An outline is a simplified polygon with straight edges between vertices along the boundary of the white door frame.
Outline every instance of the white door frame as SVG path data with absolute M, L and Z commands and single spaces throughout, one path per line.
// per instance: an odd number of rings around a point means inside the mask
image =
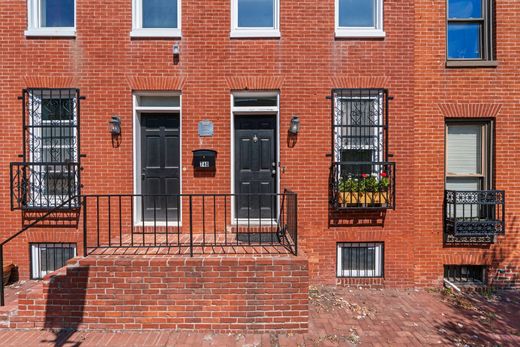
M 136 92 L 132 93 L 133 105 L 133 168 L 134 194 L 141 194 L 142 190 L 141 183 L 141 115 L 154 112 L 175 114 L 179 116 L 179 190 L 181 195 L 182 193 L 182 107 L 182 94 L 179 92 L 164 92 L 147 91 L 143 92 Z M 154 107 L 150 106 L 139 106 L 139 96 L 164 96 L 179 97 L 179 107 L 163 106 Z M 134 205 L 134 226 L 166 226 L 165 222 L 142 222 L 141 210 L 136 202 L 137 198 L 135 198 Z M 180 221 L 172 221 L 167 223 L 173 227 L 178 225 L 182 227 L 182 197 L 178 206 Z
M 240 92 L 235 92 L 230 94 L 231 110 L 230 120 L 231 124 L 231 181 L 231 193 L 235 195 L 235 124 L 234 120 L 236 115 L 248 115 L 252 116 L 265 115 L 276 115 L 276 126 L 275 139 L 277 147 L 275 160 L 277 173 L 276 192 L 280 194 L 280 137 L 280 113 L 279 111 L 280 99 L 278 91 L 266 92 L 250 92 L 242 91 Z M 277 96 L 277 106 L 269 107 L 234 107 L 234 96 L 269 97 Z M 271 222 L 276 224 L 280 210 L 280 195 L 277 198 L 277 214 L 274 220 L 269 218 L 255 219 L 250 219 L 249 224 L 253 225 L 257 224 L 270 225 Z M 235 219 L 235 199 L 231 198 L 231 224 L 246 224 L 248 223 L 247 219 Z

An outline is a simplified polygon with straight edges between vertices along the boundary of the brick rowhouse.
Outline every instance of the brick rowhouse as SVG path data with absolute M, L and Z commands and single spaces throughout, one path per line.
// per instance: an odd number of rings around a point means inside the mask
M 134 121 L 133 93 L 157 91 L 182 94 L 180 156 L 181 194 L 230 193 L 232 183 L 232 114 L 231 95 L 238 92 L 275 92 L 278 96 L 278 174 L 281 189 L 288 188 L 298 194 L 298 256 L 291 261 L 276 255 L 262 256 L 281 269 L 269 269 L 265 279 L 279 279 L 279 289 L 293 282 L 294 271 L 307 271 L 310 284 L 346 284 L 397 287 L 436 287 L 442 284 L 445 265 L 482 265 L 487 267 L 487 282 L 499 287 L 519 287 L 520 237 L 516 220 L 520 211 L 516 204 L 520 190 L 515 169 L 520 158 L 519 122 L 515 119 L 520 110 L 519 60 L 520 6 L 515 0 L 495 2 L 495 49 L 498 66 L 478 67 L 446 67 L 446 1 L 384 0 L 384 37 L 360 38 L 335 37 L 335 1 L 281 0 L 279 11 L 280 38 L 230 38 L 230 0 L 205 1 L 182 0 L 182 37 L 132 37 L 132 2 L 119 0 L 109 2 L 76 0 L 76 34 L 72 37 L 27 36 L 27 2 L 9 1 L 0 2 L 0 106 L 3 125 L 0 129 L 0 197 L 1 238 L 5 239 L 21 229 L 25 212 L 11 211 L 9 165 L 22 155 L 22 103 L 18 98 L 25 88 L 77 88 L 86 99 L 81 101 L 81 174 L 82 194 L 135 194 Z M 332 106 L 331 89 L 388 89 L 388 152 L 395 165 L 395 209 L 335 211 L 331 206 Z M 492 188 L 504 190 L 507 195 L 506 232 L 490 244 L 448 246 L 444 244 L 445 138 L 446 119 L 493 119 L 494 131 Z M 80 213 L 77 227 L 33 226 L 9 243 L 4 250 L 4 261 L 13 261 L 22 279 L 30 278 L 30 243 L 76 243 L 79 257 L 83 251 L 83 221 Z M 383 242 L 383 276 L 368 278 L 337 278 L 337 243 L 352 243 Z M 298 295 L 302 296 L 306 274 L 291 298 L 283 299 L 280 316 L 291 330 L 306 329 L 306 319 L 300 320 L 292 314 L 301 309 Z M 209 311 L 207 317 L 220 317 L 211 323 L 196 320 L 167 326 L 194 329 L 241 330 L 241 320 L 228 320 Z M 201 148 L 217 150 L 216 171 L 210 175 L 196 173 L 192 165 L 193 151 Z M 35 319 L 16 321 L 15 326 L 39 326 L 43 294 L 33 299 L 29 293 L 20 298 L 20 317 L 33 309 Z M 123 313 L 105 323 L 117 328 L 160 328 L 162 322 L 152 317 L 125 321 Z M 247 261 L 247 256 L 211 258 L 207 255 L 193 257 L 202 278 L 210 273 L 205 262 L 234 261 Z M 99 270 L 100 255 L 89 256 L 78 264 L 91 263 L 97 284 L 89 288 L 100 289 L 104 270 Z M 121 118 L 121 136 L 115 145 L 106 125 L 114 114 Z M 198 123 L 204 119 L 214 122 L 213 137 L 198 137 Z M 272 306 L 277 294 L 244 306 L 250 312 Z M 189 261 L 182 255 L 161 256 L 167 267 Z M 124 279 L 146 269 L 125 269 L 126 257 L 116 269 Z M 300 118 L 301 128 L 296 138 L 287 131 L 293 116 Z M 84 327 L 91 328 L 104 322 L 102 317 L 91 315 Z M 276 318 L 256 322 L 266 331 L 279 322 Z M 113 302 L 92 298 L 93 304 L 103 308 Z M 69 270 L 62 270 L 54 281 L 65 281 Z M 243 274 L 245 283 L 254 273 L 254 266 Z M 180 55 L 172 55 L 173 44 L 179 44 Z M 272 285 L 257 288 L 270 293 Z M 204 286 L 217 278 L 205 277 Z M 183 221 L 189 216 L 183 206 Z M 221 279 L 230 270 L 221 269 Z M 190 310 L 187 305 L 174 310 Z M 161 305 L 160 299 L 150 305 Z

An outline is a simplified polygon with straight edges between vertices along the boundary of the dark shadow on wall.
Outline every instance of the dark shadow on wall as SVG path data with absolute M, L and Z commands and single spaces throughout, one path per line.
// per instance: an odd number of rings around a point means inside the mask
M 47 300 L 45 309 L 44 328 L 54 332 L 55 336 L 54 340 L 50 340 L 40 341 L 43 343 L 53 343 L 55 347 L 68 346 L 76 347 L 81 345 L 81 342 L 73 341 L 69 341 L 70 338 L 83 322 L 87 287 L 89 275 L 89 267 L 85 266 L 67 267 L 66 274 L 57 274 L 50 279 L 48 286 Z
M 329 227 L 373 227 L 375 226 L 384 227 L 384 223 L 386 216 L 386 210 L 372 210 L 374 211 L 366 210 L 334 210 L 331 206 L 329 209 Z

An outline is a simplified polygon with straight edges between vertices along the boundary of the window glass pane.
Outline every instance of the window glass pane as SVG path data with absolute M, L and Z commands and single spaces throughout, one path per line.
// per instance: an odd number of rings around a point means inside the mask
M 72 99 L 65 99 L 56 98 L 52 99 L 42 99 L 42 120 L 55 120 L 68 121 L 73 119 L 73 103 Z
M 464 178 L 452 177 L 448 177 L 446 181 L 446 190 L 465 191 L 475 191 L 481 189 L 481 178 Z
M 274 28 L 274 0 L 238 0 L 238 27 L 257 27 Z
M 482 173 L 482 125 L 448 125 L 448 140 L 447 144 L 448 150 L 447 170 L 448 174 L 478 174 Z
M 177 96 L 139 96 L 139 106 L 148 107 L 180 107 L 180 98 Z
M 375 18 L 376 0 L 339 0 L 339 9 L 338 13 L 339 19 L 339 27 L 375 27 Z
M 48 273 L 56 270 L 64 266 L 68 260 L 73 258 L 75 254 L 76 246 L 75 244 L 31 244 L 32 264 L 32 277 L 38 279 L 44 276 Z
M 263 97 L 259 97 L 239 96 L 235 96 L 234 99 L 234 106 L 237 107 L 277 107 L 277 96 Z
M 449 18 L 482 18 L 482 0 L 448 0 L 448 12 Z
M 74 27 L 74 12 L 75 0 L 41 0 L 41 27 Z
M 355 277 L 377 277 L 382 276 L 382 249 L 383 245 L 380 243 L 343 243 L 338 245 L 338 276 Z
M 449 23 L 448 28 L 448 58 L 454 58 L 476 59 L 481 58 L 481 25 L 476 23 Z
M 142 0 L 142 4 L 143 18 L 142 17 L 143 28 L 178 28 L 177 17 L 177 0 Z

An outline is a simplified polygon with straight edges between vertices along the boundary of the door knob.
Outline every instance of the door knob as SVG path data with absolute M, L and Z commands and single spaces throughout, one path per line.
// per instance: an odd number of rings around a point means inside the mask
M 141 173 L 142 179 L 143 181 L 146 177 L 146 169 L 142 169 L 142 175 Z
M 274 175 L 276 174 L 276 170 L 274 168 L 272 171 L 273 176 Z

